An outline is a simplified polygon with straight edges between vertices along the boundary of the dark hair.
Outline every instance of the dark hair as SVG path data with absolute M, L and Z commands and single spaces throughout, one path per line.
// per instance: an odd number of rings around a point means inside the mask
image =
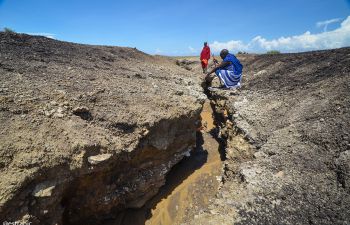
M 229 53 L 230 52 L 226 49 L 222 49 L 220 53 L 220 56 L 223 60 Z

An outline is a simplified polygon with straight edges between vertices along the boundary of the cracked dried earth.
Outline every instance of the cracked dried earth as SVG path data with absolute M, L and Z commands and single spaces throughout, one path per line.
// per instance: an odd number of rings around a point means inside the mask
M 200 65 L 194 58 L 178 59 L 148 55 L 132 48 L 84 45 L 58 41 L 42 37 L 0 32 L 0 177 L 0 222 L 18 222 L 36 224 L 105 224 L 116 225 L 133 224 L 164 225 L 173 224 L 350 224 L 350 97 L 350 48 L 293 54 L 259 55 L 237 55 L 245 67 L 243 85 L 240 90 L 210 92 L 202 81 Z

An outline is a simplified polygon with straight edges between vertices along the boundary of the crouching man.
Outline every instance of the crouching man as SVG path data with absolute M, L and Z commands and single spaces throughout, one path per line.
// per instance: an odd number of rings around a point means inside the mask
M 220 80 L 220 82 L 224 85 L 222 85 L 221 89 L 232 89 L 237 88 L 241 86 L 241 82 L 243 66 L 242 65 L 238 59 L 226 49 L 223 49 L 220 53 L 220 57 L 221 57 L 223 61 L 219 64 L 214 67 L 210 72 L 205 75 L 205 79 L 207 82 L 211 82 L 214 78 L 215 77 L 210 76 L 211 74 L 215 72 L 215 73 Z

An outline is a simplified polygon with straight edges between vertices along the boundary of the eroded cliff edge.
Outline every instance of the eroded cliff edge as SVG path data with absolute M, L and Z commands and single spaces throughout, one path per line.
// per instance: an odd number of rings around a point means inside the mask
M 164 183 L 164 177 L 173 165 L 180 161 L 185 153 L 195 145 L 196 125 L 205 96 L 200 85 L 200 80 L 167 58 L 150 56 L 135 49 L 103 46 L 91 46 L 62 42 L 42 37 L 36 37 L 22 34 L 0 33 L 0 121 L 1 125 L 0 142 L 0 221 L 29 221 L 35 224 L 81 224 L 82 221 L 94 223 L 111 216 L 112 212 L 127 207 L 139 207 L 152 197 Z
M 220 137 L 226 142 L 226 168 L 223 185 L 216 198 L 206 211 L 196 216 L 190 224 L 350 224 L 350 144 L 349 140 L 350 114 L 350 47 L 341 49 L 294 54 L 260 55 L 242 55 L 238 56 L 245 66 L 243 88 L 237 92 L 222 91 L 209 93 L 216 112 Z
M 140 207 L 158 191 L 171 167 L 179 162 L 187 151 L 195 145 L 196 124 L 205 96 L 200 86 L 200 76 L 179 67 L 170 58 L 149 56 L 135 49 L 103 46 L 90 46 L 61 42 L 41 37 L 7 33 L 0 33 L 0 120 L 2 128 L 0 135 L 0 221 L 29 221 L 35 224 L 95 224 L 101 221 L 112 220 L 119 210 L 126 208 Z M 243 55 L 239 56 L 245 67 L 242 91 L 234 92 L 221 91 L 208 94 L 215 112 L 215 134 L 226 152 L 223 182 L 215 198 L 207 209 L 185 222 L 189 224 L 349 224 L 350 198 L 350 148 L 348 128 L 350 124 L 349 76 L 350 48 L 295 54 L 263 55 Z

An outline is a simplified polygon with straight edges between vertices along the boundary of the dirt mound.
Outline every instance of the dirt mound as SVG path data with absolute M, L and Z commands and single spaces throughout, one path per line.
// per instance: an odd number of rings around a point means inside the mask
M 170 168 L 181 160 L 183 156 L 195 143 L 196 125 L 205 95 L 203 95 L 199 80 L 187 71 L 176 66 L 175 61 L 162 57 L 155 57 L 142 53 L 136 49 L 104 46 L 91 46 L 58 41 L 42 37 L 0 32 L 0 122 L 2 129 L 0 135 L 0 221 L 30 221 L 35 224 L 74 223 L 80 224 L 85 219 L 92 223 L 110 215 L 109 212 L 128 207 L 140 207 L 151 197 L 156 194 Z
M 350 114 L 350 48 L 295 54 L 261 55 L 248 55 L 240 56 L 244 66 L 243 87 L 240 92 L 231 92 L 223 91 L 210 94 L 216 109 L 219 120 L 221 137 L 226 140 L 226 171 L 225 182 L 218 197 L 205 213 L 199 214 L 192 224 L 348 224 L 350 220 L 350 144 L 349 140 Z

